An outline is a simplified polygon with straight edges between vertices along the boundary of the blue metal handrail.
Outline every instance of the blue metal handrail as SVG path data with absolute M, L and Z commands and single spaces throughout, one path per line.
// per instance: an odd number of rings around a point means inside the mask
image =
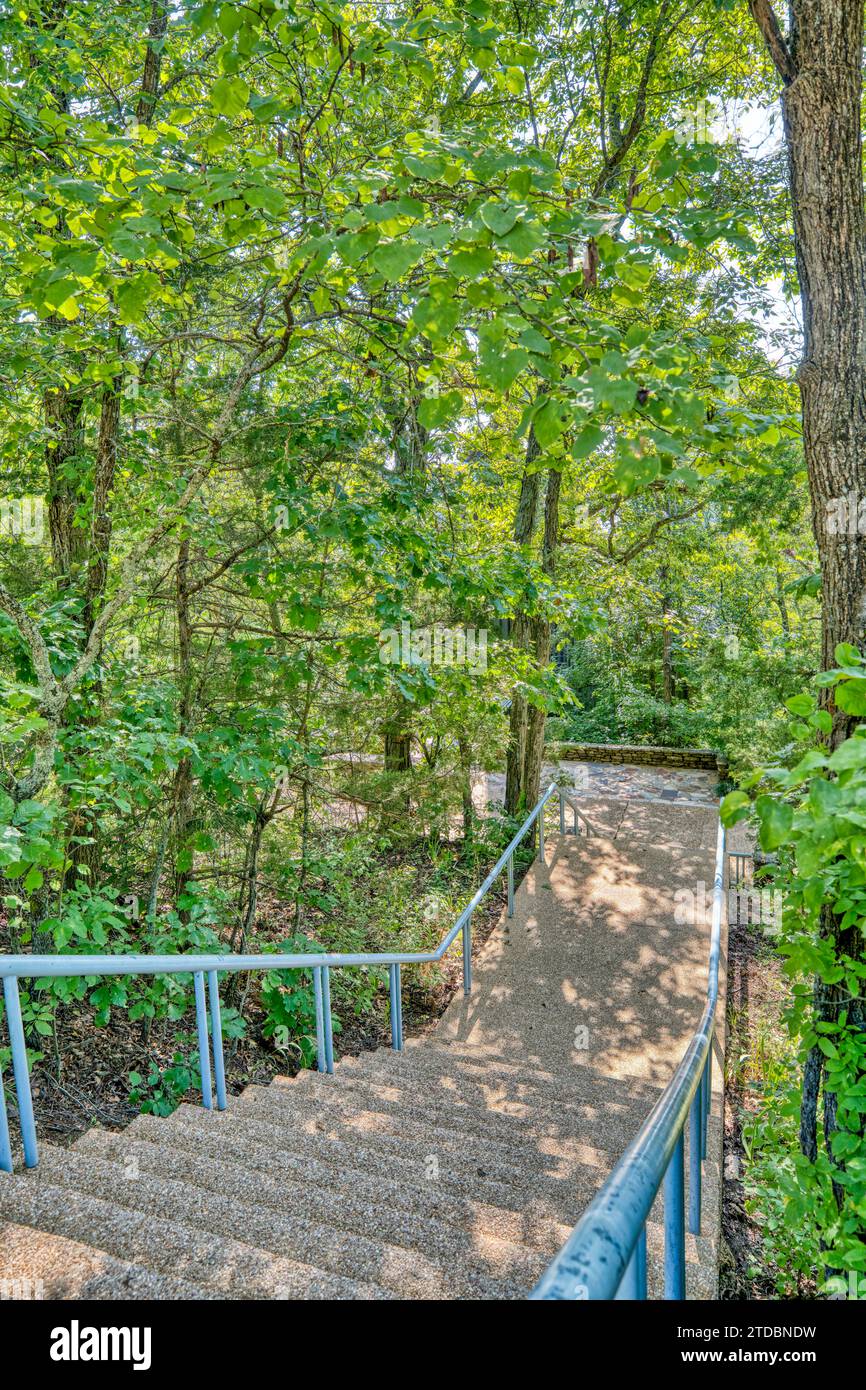
M 712 1045 L 719 991 L 722 910 L 724 899 L 725 831 L 720 822 L 718 829 L 712 907 L 707 999 L 702 1019 L 676 1072 L 636 1136 L 530 1295 L 532 1300 L 646 1299 L 646 1222 L 659 1189 L 664 1183 L 664 1298 L 685 1299 L 685 1218 L 684 1149 L 685 1124 L 689 1123 L 689 1183 L 688 1228 L 692 1234 L 701 1234 L 702 1162 L 706 1157 L 712 1076 Z
M 440 961 L 458 935 L 462 933 L 464 993 L 471 993 L 471 917 L 503 869 L 508 866 L 508 917 L 514 914 L 514 853 L 527 833 L 538 820 L 538 859 L 545 863 L 544 809 L 559 789 L 552 783 L 534 807 L 472 898 L 434 951 L 422 952 L 127 955 L 0 955 L 0 964 L 25 1165 L 34 1168 L 39 1159 L 18 983 L 18 979 L 121 975 L 193 974 L 194 981 L 203 1107 L 212 1109 L 215 1088 L 218 1109 L 224 1110 L 227 1103 L 218 981 L 219 974 L 250 970 L 313 969 L 318 1070 L 333 1073 L 334 1061 L 330 985 L 330 968 L 388 966 L 389 972 L 392 1047 L 403 1050 L 401 965 Z M 0 1170 L 13 1171 L 3 1078 L 0 1070 Z M 208 994 L 210 1004 L 213 1082 L 208 1031 Z M 560 825 L 564 826 L 564 793 L 560 792 Z

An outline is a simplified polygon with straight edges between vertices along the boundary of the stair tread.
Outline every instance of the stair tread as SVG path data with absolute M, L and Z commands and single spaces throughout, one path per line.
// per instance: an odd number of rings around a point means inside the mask
M 390 1292 L 374 1284 L 338 1277 L 316 1267 L 274 1255 L 247 1242 L 215 1235 L 182 1222 L 136 1211 L 47 1180 L 38 1171 L 21 1175 L 5 1175 L 0 1185 L 0 1217 L 87 1244 L 116 1258 L 211 1289 L 221 1298 L 365 1299 L 394 1297 Z
M 318 1093 L 287 1087 L 251 1087 L 234 1101 L 234 1109 L 243 1113 L 271 1114 L 307 1124 L 335 1120 L 360 1136 L 369 1132 L 394 1133 L 408 1137 L 427 1138 L 438 1145 L 474 1154 L 496 1148 L 500 1163 L 518 1170 L 548 1172 L 555 1166 L 560 1177 L 567 1177 L 572 1170 L 576 1154 L 587 1141 L 609 1154 L 619 1155 L 636 1132 L 645 1114 L 637 1109 L 628 1114 L 595 1113 L 595 1108 L 588 1104 L 589 1135 L 585 1125 L 582 1139 L 573 1127 L 562 1127 L 559 1133 L 548 1132 L 553 1126 L 540 1123 L 537 1129 L 517 1132 L 506 1117 L 472 1106 L 457 1114 L 448 1113 L 416 1097 L 411 1105 L 392 1102 L 370 1093 L 355 1096 L 352 1091 L 328 1090 L 325 1083 Z
M 297 1176 L 276 1178 L 226 1152 L 224 1144 L 218 1156 L 199 1155 L 130 1137 L 93 1130 L 76 1143 L 76 1149 L 124 1166 L 133 1163 L 148 1174 L 181 1180 L 243 1203 L 249 1202 L 252 1185 L 257 1204 L 274 1211 L 332 1225 L 359 1234 L 376 1233 L 376 1239 L 422 1250 L 440 1260 L 473 1259 L 493 1270 L 518 1265 L 524 1253 L 533 1255 L 526 1267 L 533 1268 L 539 1247 L 530 1247 L 512 1233 L 511 1213 L 488 1208 L 486 1223 L 464 1203 L 459 1226 L 429 1214 L 409 1190 L 401 1203 L 383 1202 L 381 1189 L 366 1190 L 355 1175 L 331 1176 L 331 1186 Z M 569 1231 L 560 1225 L 547 1237 L 546 1254 L 553 1254 Z
M 483 1069 L 443 1071 L 395 1065 L 386 1060 L 375 1067 L 352 1067 L 340 1064 L 332 1076 L 302 1071 L 295 1079 L 275 1077 L 270 1089 L 309 1096 L 345 1096 L 422 1109 L 425 1114 L 448 1126 L 472 1124 L 480 1117 L 491 1122 L 481 1125 L 486 1134 L 500 1130 L 512 1141 L 544 1134 L 565 1139 L 589 1137 L 597 1122 L 609 1121 L 617 1134 L 637 1130 L 662 1093 L 657 1088 L 646 1088 L 642 1095 L 635 1095 L 627 1083 L 590 1075 L 581 1092 L 574 1086 L 568 1098 L 488 1075 Z
M 358 1144 L 358 1133 L 324 1116 L 307 1126 L 283 1124 L 273 1113 L 240 1113 L 236 1108 L 231 1111 L 231 1124 L 224 1126 L 236 1134 L 240 1142 L 255 1142 L 295 1156 L 308 1156 L 362 1166 L 372 1173 L 384 1173 L 406 1183 L 427 1183 L 431 1160 L 435 1160 L 436 1184 L 452 1196 L 473 1193 L 486 1196 L 492 1204 L 523 1213 L 535 1203 L 540 1213 L 572 1226 L 579 1213 L 573 1180 L 537 1174 L 526 1175 L 496 1160 L 496 1150 L 486 1150 L 483 1156 L 467 1157 L 458 1146 L 451 1148 L 436 1147 L 427 1142 L 385 1132 L 364 1134 L 364 1144 Z M 180 1107 L 167 1122 L 218 1134 L 226 1117 L 191 1106 Z M 593 1191 L 605 1177 L 605 1155 L 587 1148 L 586 1174 L 592 1177 Z
M 545 1262 L 538 1254 L 509 1246 L 502 1269 L 502 1252 L 488 1247 L 489 1264 L 477 1244 L 460 1259 L 453 1239 L 448 1257 L 442 1262 L 410 1245 L 400 1245 L 260 1207 L 257 1200 L 259 1175 L 247 1173 L 247 1198 L 241 1201 L 181 1180 L 125 1171 L 124 1167 L 76 1150 L 46 1150 L 42 1158 L 43 1174 L 52 1182 L 140 1213 L 153 1213 L 197 1230 L 204 1229 L 230 1239 L 242 1230 L 245 1239 L 260 1250 L 286 1254 L 299 1263 L 392 1289 L 393 1293 L 423 1297 L 455 1297 L 492 1298 L 520 1296 L 531 1286 Z M 491 1269 L 500 1255 L 500 1269 Z M 412 1214 L 402 1214 L 408 1226 Z
M 190 1282 L 163 1275 L 141 1265 L 117 1258 L 81 1241 L 12 1222 L 1 1222 L 0 1227 L 0 1277 L 6 1298 L 28 1300 L 34 1298 L 50 1300 L 208 1300 L 219 1296 Z

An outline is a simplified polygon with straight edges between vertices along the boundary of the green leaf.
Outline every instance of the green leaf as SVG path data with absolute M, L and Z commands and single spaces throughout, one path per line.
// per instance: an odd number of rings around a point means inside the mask
M 117 283 L 115 287 L 115 299 L 122 323 L 137 323 L 143 316 L 145 308 L 151 299 L 159 292 L 160 284 L 158 278 L 153 272 L 145 271 Z
M 828 761 L 828 765 L 831 770 L 837 772 L 858 767 L 866 766 L 866 738 L 853 737 L 846 740 L 833 752 Z
M 519 215 L 519 210 L 510 203 L 489 202 L 482 207 L 480 211 L 481 220 L 488 229 L 497 237 L 503 237 L 516 225 Z
M 596 425 L 590 424 L 583 427 L 576 435 L 573 441 L 571 450 L 572 456 L 576 459 L 581 459 L 587 457 L 601 446 L 605 438 L 605 432 Z
M 840 684 L 835 690 L 834 697 L 837 707 L 846 713 L 857 716 L 866 715 L 866 679 L 850 679 Z
M 414 155 L 404 155 L 403 163 L 407 170 L 416 177 L 429 181 L 436 181 L 442 177 L 446 167 L 446 162 L 443 158 L 433 155 L 422 156 Z
M 719 812 L 723 825 L 730 826 L 738 822 L 751 807 L 751 800 L 745 791 L 735 790 L 726 795 L 721 803 Z
M 378 245 L 380 238 L 380 233 L 377 227 L 369 227 L 354 233 L 339 235 L 336 244 L 337 250 L 344 261 L 352 266 L 356 265 Z
M 863 665 L 863 659 L 858 649 L 852 645 L 847 643 L 840 643 L 835 647 L 834 656 L 837 665 L 842 666 L 850 666 L 854 667 Z
M 420 260 L 425 249 L 414 242 L 399 240 L 378 247 L 371 257 L 372 264 L 391 282 L 397 281 Z
M 521 332 L 519 342 L 521 346 L 538 355 L 545 356 L 551 356 L 551 347 L 549 341 L 538 331 L 531 326 Z
M 281 216 L 285 214 L 288 208 L 288 201 L 285 195 L 278 189 L 272 186 L 256 185 L 244 189 L 244 200 L 250 208 L 264 210 L 275 216 Z
M 810 695 L 804 694 L 798 694 L 789 698 L 785 701 L 785 705 L 791 713 L 803 717 L 809 715 L 813 710 L 815 706 L 815 701 Z
M 484 344 L 481 349 L 479 357 L 480 374 L 483 381 L 493 389 L 504 394 L 528 364 L 530 355 L 522 348 L 507 348 L 503 351 L 500 344 Z
M 533 426 L 536 439 L 542 451 L 549 448 L 559 437 L 571 421 L 571 408 L 561 401 L 549 398 L 534 417 Z
M 463 278 L 479 278 L 486 274 L 492 267 L 495 259 L 492 250 L 486 247 L 474 247 L 474 248 L 458 250 L 448 258 L 447 267 L 450 273 Z
M 542 225 L 537 222 L 522 221 L 500 240 L 499 244 L 515 257 L 522 260 L 527 258 L 545 244 L 546 234 Z
M 416 327 L 434 342 L 448 339 L 453 332 L 460 318 L 462 307 L 460 301 L 454 298 L 453 291 L 443 292 L 441 285 L 431 285 L 430 293 L 419 300 L 412 313 L 412 320 Z
M 455 419 L 459 414 L 463 405 L 463 397 L 459 391 L 452 391 L 436 396 L 424 397 L 419 404 L 417 413 L 419 422 L 425 429 L 433 429 L 441 427 Z
M 760 819 L 760 830 L 759 835 L 761 846 L 767 853 L 777 848 L 788 840 L 793 822 L 793 808 L 786 803 L 770 796 L 759 796 L 756 801 L 756 809 Z
M 221 114 L 231 117 L 239 115 L 247 106 L 250 95 L 250 88 L 242 78 L 225 76 L 218 79 L 211 90 L 211 101 L 215 109 Z

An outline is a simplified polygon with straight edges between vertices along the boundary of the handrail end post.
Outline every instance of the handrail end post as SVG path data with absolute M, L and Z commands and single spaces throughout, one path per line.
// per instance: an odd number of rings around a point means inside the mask
M 203 1107 L 209 1110 L 213 1109 L 212 1081 L 210 1059 L 210 1047 L 208 1029 L 205 983 L 205 973 L 197 970 L 194 974 L 194 982 L 201 1089 Z
M 330 978 L 330 966 L 323 966 L 322 971 L 324 1030 L 325 1071 L 329 1074 L 333 1074 L 334 1068 L 333 1035 L 333 1023 L 331 1007 Z
M 25 1166 L 32 1169 L 38 1166 L 38 1148 L 26 1048 L 17 976 L 5 976 L 3 981 L 4 997 L 12 1057 L 13 1075 L 18 1103 L 19 1119 L 24 1156 Z
M 208 989 L 210 1004 L 213 1064 L 217 1106 L 220 1111 L 227 1109 L 227 1099 L 220 1001 L 219 995 L 218 972 L 214 969 L 208 972 Z

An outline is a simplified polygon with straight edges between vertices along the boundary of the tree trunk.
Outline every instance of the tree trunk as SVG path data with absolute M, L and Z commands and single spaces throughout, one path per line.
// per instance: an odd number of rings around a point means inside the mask
M 475 815 L 472 794 L 472 765 L 471 742 L 461 735 L 458 739 L 458 748 L 461 778 L 462 823 L 463 831 L 463 844 L 464 852 L 468 852 L 472 846 L 474 838 L 474 825 Z
M 532 704 L 528 711 L 527 732 L 524 753 L 523 784 L 526 808 L 530 809 L 539 800 L 546 721 L 546 708 Z M 561 483 L 561 472 L 552 469 L 548 472 L 545 499 L 544 532 L 542 551 L 542 568 L 551 580 L 555 573 L 559 518 L 559 499 Z M 551 623 L 545 614 L 538 614 L 533 617 L 534 658 L 540 671 L 548 668 L 551 657 Z
M 783 82 L 782 104 L 804 334 L 803 357 L 798 371 L 804 442 L 822 584 L 822 666 L 835 666 L 834 649 L 841 641 L 863 648 L 866 637 L 866 551 L 858 527 L 860 502 L 866 495 L 866 245 L 861 138 L 863 0 L 791 0 L 789 36 L 784 35 L 769 0 L 749 0 L 750 8 Z M 802 1096 L 800 1136 L 802 1151 L 812 1160 L 816 1159 L 819 1094 L 823 1080 L 825 1138 L 835 1125 L 835 1096 L 826 1089 L 822 1055 L 815 1047 L 807 1062 Z M 840 932 L 838 919 L 825 907 L 821 926 L 837 954 L 862 954 L 862 941 L 854 931 Z M 816 979 L 814 999 L 815 1021 L 834 1021 L 843 1005 L 840 988 Z M 835 747 L 847 737 L 856 721 L 836 708 L 828 694 L 828 707 L 834 719 L 830 743 Z M 861 998 L 846 1003 L 850 1023 L 866 1026 L 866 1002 Z M 843 1194 L 836 1184 L 837 1203 Z
M 179 545 L 176 569 L 176 607 L 177 615 L 179 710 L 178 719 L 179 731 L 182 736 L 189 735 L 192 719 L 192 637 L 190 617 L 190 595 L 189 572 L 190 544 L 188 535 L 184 535 Z M 176 769 L 172 802 L 172 815 L 175 849 L 174 898 L 176 905 L 185 892 L 191 875 L 186 858 L 190 826 L 192 799 L 192 765 L 190 755 L 183 753 Z M 182 918 L 186 921 L 186 913 L 178 909 Z
M 673 692 L 672 644 L 670 604 L 670 596 L 667 590 L 669 574 L 667 566 L 660 566 L 659 577 L 662 591 L 661 596 L 663 648 L 662 655 L 662 694 L 663 702 L 667 705 L 672 704 Z
M 822 659 L 825 669 L 834 665 L 834 647 L 841 641 L 863 647 L 866 636 L 866 549 L 856 527 L 859 500 L 866 497 L 866 220 L 864 214 L 861 139 L 863 0 L 793 0 L 791 38 L 785 39 L 766 0 L 749 1 L 784 83 L 782 101 L 804 335 L 803 357 L 797 374 L 801 396 L 804 444 L 812 503 L 813 525 L 821 564 L 823 612 Z M 834 711 L 834 744 L 849 733 L 850 718 Z
M 50 431 L 50 438 L 46 448 L 46 464 L 48 479 L 48 516 L 53 565 L 58 587 L 63 590 L 70 585 L 73 565 L 82 558 L 85 535 L 84 530 L 73 526 L 77 499 L 77 489 L 73 475 L 73 461 L 82 449 L 81 417 L 83 406 L 82 397 L 69 391 L 66 387 L 58 387 L 45 392 L 44 407 L 46 423 Z
M 523 690 L 516 686 L 512 693 L 509 715 L 509 735 L 506 759 L 505 811 L 514 818 L 526 803 L 526 790 L 524 778 L 529 706 Z M 530 431 L 527 443 L 524 469 L 513 531 L 514 544 L 528 547 L 534 534 L 540 489 L 541 474 L 531 468 L 540 451 L 534 432 Z M 515 615 L 512 626 L 512 641 L 517 648 L 530 653 L 533 646 L 532 622 L 528 614 L 520 610 Z
M 88 566 L 82 619 L 86 638 L 90 635 L 106 586 L 112 530 L 112 523 L 109 505 L 115 479 L 120 417 L 119 377 L 106 387 L 102 395 L 92 490 L 92 510 Z

